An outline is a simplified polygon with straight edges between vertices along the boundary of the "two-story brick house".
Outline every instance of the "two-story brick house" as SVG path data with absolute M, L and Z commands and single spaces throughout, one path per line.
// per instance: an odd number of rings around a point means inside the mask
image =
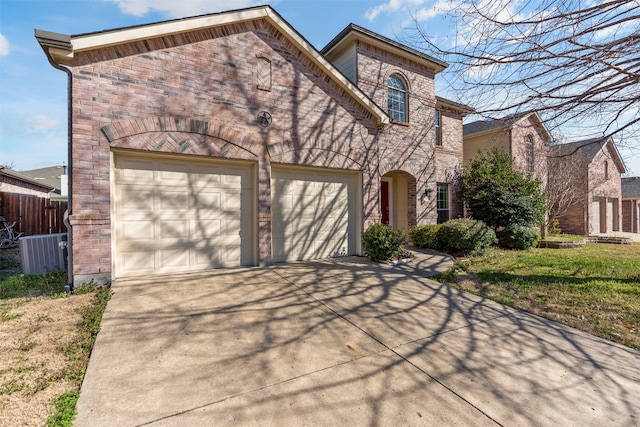
M 544 123 L 536 112 L 530 112 L 506 117 L 502 119 L 475 121 L 464 125 L 464 161 L 471 159 L 481 150 L 487 150 L 495 146 L 500 148 L 510 155 L 513 160 L 514 168 L 523 172 L 530 173 L 537 178 L 546 186 L 547 182 L 549 145 L 553 142 L 553 138 Z
M 362 253 L 360 233 L 371 224 L 382 221 L 404 229 L 416 224 L 436 222 L 439 209 L 451 218 L 458 213 L 448 184 L 462 157 L 462 116 L 471 109 L 434 96 L 433 79 L 447 64 L 355 26 L 349 26 L 320 53 L 270 7 L 266 6 L 73 36 L 36 31 L 36 37 L 53 65 L 70 73 L 72 120 L 70 151 L 72 265 L 75 283 L 147 274 L 159 274 Z
M 625 166 L 612 138 L 593 138 L 567 143 L 551 145 L 549 153 L 549 169 L 554 172 L 549 175 L 550 185 L 570 187 L 576 189 L 578 197 L 568 206 L 566 214 L 559 218 L 560 227 L 563 232 L 583 235 L 621 231 L 622 203 L 621 174 L 626 172 Z

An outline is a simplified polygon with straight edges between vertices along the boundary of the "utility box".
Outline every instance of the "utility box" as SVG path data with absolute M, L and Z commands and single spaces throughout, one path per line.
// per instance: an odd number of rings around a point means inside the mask
M 19 238 L 19 246 L 23 273 L 27 275 L 34 275 L 57 271 L 65 271 L 67 268 L 67 233 L 60 233 L 56 234 L 38 235 L 23 237 Z

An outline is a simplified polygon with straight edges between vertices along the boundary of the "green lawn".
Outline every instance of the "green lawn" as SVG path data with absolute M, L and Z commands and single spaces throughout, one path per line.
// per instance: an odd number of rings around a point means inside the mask
M 533 249 L 526 251 L 510 251 L 493 249 L 484 256 L 457 261 L 452 271 L 436 278 L 458 288 L 466 290 L 509 306 L 524 310 L 569 325 L 598 336 L 640 350 L 640 245 L 588 244 L 585 248 L 567 249 Z

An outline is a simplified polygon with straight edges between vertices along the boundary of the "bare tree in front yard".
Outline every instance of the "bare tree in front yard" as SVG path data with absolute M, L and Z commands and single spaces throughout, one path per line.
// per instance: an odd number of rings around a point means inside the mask
M 556 129 L 563 124 L 581 128 L 581 136 L 616 136 L 617 142 L 624 146 L 640 148 L 640 0 L 617 0 L 598 2 L 575 0 L 461 0 L 457 2 L 438 2 L 435 7 L 442 7 L 441 13 L 452 19 L 456 28 L 454 41 L 435 38 L 427 32 L 428 27 L 417 24 L 410 41 L 414 46 L 450 62 L 450 67 L 442 76 L 457 94 L 458 101 L 474 106 L 480 115 L 494 118 L 525 111 L 538 111 L 550 129 Z

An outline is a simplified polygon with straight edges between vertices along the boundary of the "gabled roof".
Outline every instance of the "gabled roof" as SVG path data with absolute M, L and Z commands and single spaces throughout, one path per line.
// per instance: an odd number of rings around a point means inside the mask
M 341 73 L 300 34 L 273 9 L 268 5 L 165 21 L 161 22 L 114 29 L 70 36 L 35 29 L 35 37 L 53 62 L 60 65 L 72 66 L 75 53 L 143 40 L 210 28 L 256 20 L 265 20 L 282 34 L 328 76 L 376 118 L 378 125 L 384 125 L 390 122 L 388 115 L 367 96 Z
M 50 167 L 42 168 L 23 171 L 20 172 L 21 174 L 34 179 L 37 181 L 53 187 L 57 190 L 60 190 L 61 183 L 60 176 L 66 174 L 66 166 L 52 166 Z
M 436 95 L 436 108 L 442 108 L 452 110 L 458 112 L 463 115 L 469 114 L 475 111 L 472 107 L 452 101 L 442 97 Z
M 622 183 L 622 199 L 640 199 L 640 177 L 627 177 L 621 179 Z
M 477 136 L 494 132 L 498 130 L 505 130 L 510 129 L 516 126 L 518 122 L 532 117 L 538 124 L 549 142 L 553 141 L 553 138 L 546 126 L 537 113 L 538 112 L 526 112 L 503 117 L 505 118 L 484 120 L 474 122 L 463 125 L 463 136 Z
M 320 51 L 325 56 L 330 57 L 332 53 L 339 52 L 356 41 L 361 40 L 378 47 L 386 51 L 391 52 L 405 58 L 422 63 L 433 69 L 435 74 L 442 71 L 450 64 L 432 57 L 421 52 L 352 23 L 346 27 Z
M 626 167 L 618 150 L 612 138 L 610 137 L 597 137 L 559 144 L 550 145 L 550 157 L 570 156 L 577 155 L 591 162 L 600 151 L 608 148 L 615 163 L 618 169 L 621 174 L 626 172 Z
M 55 189 L 54 187 L 31 177 L 2 166 L 0 166 L 0 175 L 1 175 L 36 186 L 42 188 L 44 192 L 49 192 Z

